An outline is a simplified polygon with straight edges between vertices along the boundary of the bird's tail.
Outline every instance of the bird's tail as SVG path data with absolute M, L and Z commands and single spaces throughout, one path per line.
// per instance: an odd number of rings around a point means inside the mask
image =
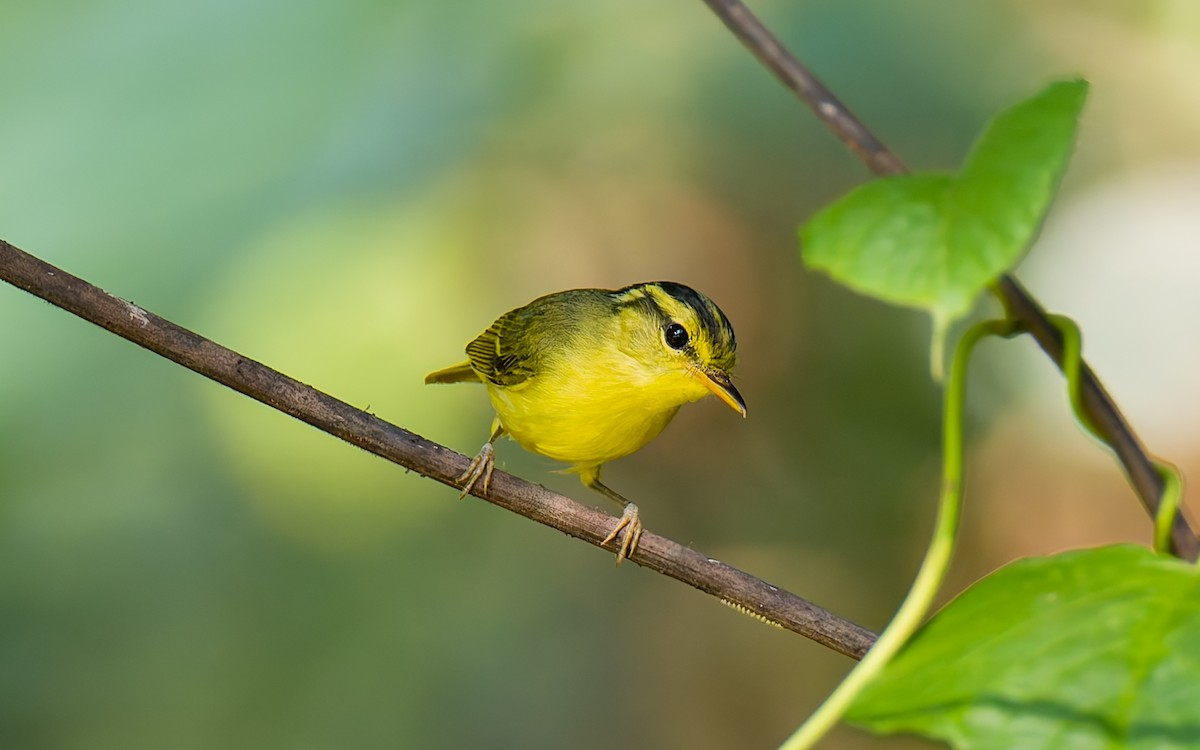
M 479 376 L 471 367 L 469 362 L 463 362 L 453 366 L 432 372 L 425 377 L 425 384 L 445 384 L 463 382 L 481 382 Z

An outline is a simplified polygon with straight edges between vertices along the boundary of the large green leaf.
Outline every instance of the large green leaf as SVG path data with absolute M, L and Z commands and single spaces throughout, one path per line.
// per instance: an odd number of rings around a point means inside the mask
M 992 119 L 957 175 L 912 175 L 884 178 L 858 188 L 818 213 L 800 231 L 804 261 L 852 288 L 884 300 L 929 310 L 942 325 L 966 313 L 978 294 L 1019 261 L 1034 238 L 1050 204 L 1074 144 L 1077 121 L 1089 88 L 1085 80 L 1078 79 L 1057 82 Z
M 1020 561 L 996 572 L 962 594 L 927 624 L 854 705 L 846 718 L 877 733 L 913 732 L 945 740 L 956 748 L 1041 750 L 1121 748 L 1152 750 L 1200 747 L 1200 569 L 1134 546 L 1115 546 Z

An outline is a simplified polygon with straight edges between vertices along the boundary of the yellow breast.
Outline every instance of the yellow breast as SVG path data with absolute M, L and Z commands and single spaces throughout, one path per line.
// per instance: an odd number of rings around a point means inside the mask
M 684 372 L 653 371 L 613 348 L 606 348 L 603 352 L 591 351 L 588 356 L 572 358 L 513 387 L 505 387 L 487 383 L 488 392 L 502 426 L 525 449 L 572 465 L 576 469 L 595 467 L 635 452 L 659 434 L 671 420 L 681 405 L 707 395 L 707 390 Z

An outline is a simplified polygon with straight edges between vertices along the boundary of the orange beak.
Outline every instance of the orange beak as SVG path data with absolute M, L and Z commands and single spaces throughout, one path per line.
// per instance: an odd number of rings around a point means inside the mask
M 691 374 L 715 395 L 729 406 L 740 413 L 745 418 L 747 414 L 747 409 L 743 398 L 733 384 L 728 374 L 718 371 L 708 372 L 698 369 L 693 369 Z

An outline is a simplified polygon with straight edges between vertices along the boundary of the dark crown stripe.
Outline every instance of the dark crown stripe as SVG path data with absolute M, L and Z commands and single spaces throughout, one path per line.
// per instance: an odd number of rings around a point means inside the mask
M 731 338 L 732 330 L 730 325 L 721 311 L 711 302 L 691 288 L 674 282 L 659 282 L 658 286 L 667 294 L 696 312 L 701 324 L 709 334 L 710 338 L 715 341 L 727 340 Z
M 620 289 L 615 293 L 618 304 L 628 307 L 642 307 L 652 314 L 664 324 L 670 321 L 670 318 L 652 294 L 646 291 L 647 284 L 639 284 Z

